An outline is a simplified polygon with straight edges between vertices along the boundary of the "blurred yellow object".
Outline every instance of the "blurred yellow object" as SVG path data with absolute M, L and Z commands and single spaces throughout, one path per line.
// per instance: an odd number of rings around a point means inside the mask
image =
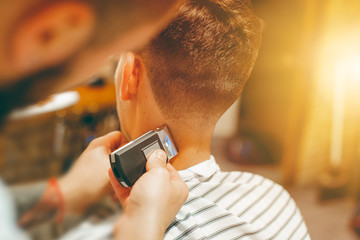
M 343 174 L 351 176 L 352 171 L 360 171 L 355 169 L 356 163 L 360 158 L 358 148 L 360 141 L 360 46 L 360 2 L 356 0 L 329 0 L 325 6 L 323 23 L 315 49 L 312 55 L 315 59 L 314 72 L 314 83 L 306 122 L 304 126 L 298 160 L 298 173 L 296 181 L 305 184 L 312 183 L 317 180 L 325 182 L 318 177 L 321 173 L 329 175 L 328 169 L 335 169 Z

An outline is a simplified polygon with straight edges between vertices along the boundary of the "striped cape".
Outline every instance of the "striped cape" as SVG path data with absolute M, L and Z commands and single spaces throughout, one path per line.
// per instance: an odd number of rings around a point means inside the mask
M 212 155 L 210 160 L 201 163 L 193 167 L 179 172 L 181 176 L 186 183 L 190 191 L 188 199 L 177 215 L 176 218 L 168 228 L 165 235 L 165 240 L 198 239 L 221 239 L 225 240 L 238 239 L 246 240 L 251 239 L 279 239 L 283 240 L 288 239 L 299 240 L 310 239 L 306 225 L 300 212 L 295 202 L 283 187 L 266 178 L 255 174 L 244 172 L 222 172 L 216 162 Z

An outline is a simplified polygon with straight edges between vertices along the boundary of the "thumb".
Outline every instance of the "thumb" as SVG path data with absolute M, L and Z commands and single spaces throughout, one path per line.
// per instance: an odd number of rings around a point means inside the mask
M 154 168 L 165 168 L 166 164 L 167 157 L 164 151 L 159 149 L 160 150 L 156 150 L 152 153 L 150 155 L 148 158 L 146 166 L 147 171 L 148 171 Z

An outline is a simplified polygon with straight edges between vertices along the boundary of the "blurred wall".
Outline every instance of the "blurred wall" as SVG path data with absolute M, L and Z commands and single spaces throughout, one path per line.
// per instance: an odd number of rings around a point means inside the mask
M 300 173 L 297 180 L 304 184 L 316 181 L 318 174 L 331 168 L 335 165 L 342 170 L 344 175 L 352 176 L 355 183 L 355 176 L 360 174 L 359 164 L 360 112 L 360 44 L 360 2 L 356 0 L 328 0 L 323 8 L 324 16 L 321 31 L 315 44 L 316 48 L 313 53 L 315 60 L 313 70 L 314 81 L 311 99 L 301 141 L 300 149 L 299 164 L 298 168 Z
M 263 40 L 258 59 L 251 78 L 245 87 L 242 99 L 239 134 L 255 135 L 256 139 L 268 147 L 268 151 L 275 162 L 280 162 L 282 166 L 283 183 L 293 183 L 297 166 L 298 146 L 300 141 L 307 112 L 308 99 L 311 94 L 313 81 L 311 73 L 312 60 L 311 56 L 312 42 L 318 30 L 318 25 L 322 18 L 317 12 L 319 1 L 298 1 L 268 0 L 266 1 L 254 1 L 255 12 L 264 22 Z
M 295 0 L 291 1 L 279 0 L 253 0 L 256 14 L 264 21 L 263 43 L 252 75 L 244 90 L 241 103 L 239 135 L 251 135 L 266 145 L 272 157 L 281 164 L 283 184 L 313 184 L 317 182 L 319 174 L 329 169 L 332 156 L 341 149 L 340 168 L 349 174 L 356 168 L 359 157 L 358 149 L 360 132 L 359 127 L 360 118 L 359 113 L 360 106 L 359 91 L 360 81 L 355 77 L 349 77 L 346 71 L 341 76 L 346 75 L 343 80 L 344 94 L 343 114 L 335 114 L 343 117 L 343 124 L 341 128 L 341 143 L 334 141 L 334 123 L 338 117 L 334 118 L 334 103 L 340 105 L 338 100 L 334 100 L 336 91 L 340 92 L 334 84 L 335 70 L 334 64 L 341 58 L 345 59 L 343 65 L 348 65 L 353 63 L 352 57 L 360 56 L 357 52 L 359 39 L 359 10 L 360 2 L 355 0 L 346 1 L 336 0 Z M 340 56 L 344 52 L 350 52 L 353 56 Z M 334 151 L 334 145 L 338 146 Z

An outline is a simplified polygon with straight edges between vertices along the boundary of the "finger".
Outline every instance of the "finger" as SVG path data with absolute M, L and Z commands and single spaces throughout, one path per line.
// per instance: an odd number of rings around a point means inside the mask
M 110 151 L 112 151 L 128 142 L 128 141 L 124 135 L 121 132 L 117 131 L 113 131 L 97 139 L 97 143 L 101 145 L 105 145 Z
M 166 168 L 170 175 L 170 180 L 172 183 L 175 189 L 177 189 L 180 195 L 179 196 L 179 201 L 182 197 L 182 201 L 185 202 L 188 197 L 189 193 L 189 190 L 187 186 L 176 169 L 169 163 L 166 166 Z
M 31 221 L 33 213 L 31 210 L 29 213 L 28 211 L 25 215 L 24 214 L 21 218 L 18 223 L 22 228 L 26 228 L 28 226 Z
M 166 165 L 166 159 L 167 159 L 166 155 L 164 151 L 159 149 L 152 152 L 148 158 L 146 165 L 147 172 L 154 168 L 164 168 Z
M 126 188 L 121 185 L 117 180 L 113 173 L 112 169 L 110 168 L 108 171 L 110 182 L 114 190 L 116 195 L 122 206 L 125 206 L 126 202 L 131 190 L 131 188 Z
M 171 181 L 172 180 L 181 180 L 182 182 L 182 179 L 180 175 L 176 169 L 169 163 L 167 163 L 166 166 L 166 168 L 170 174 Z

